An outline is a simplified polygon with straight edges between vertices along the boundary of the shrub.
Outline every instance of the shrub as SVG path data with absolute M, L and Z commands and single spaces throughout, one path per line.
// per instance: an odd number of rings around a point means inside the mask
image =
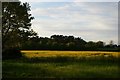
M 17 48 L 10 48 L 8 49 L 3 49 L 2 53 L 2 57 L 3 61 L 5 59 L 16 59 L 22 57 L 22 55 L 19 49 Z

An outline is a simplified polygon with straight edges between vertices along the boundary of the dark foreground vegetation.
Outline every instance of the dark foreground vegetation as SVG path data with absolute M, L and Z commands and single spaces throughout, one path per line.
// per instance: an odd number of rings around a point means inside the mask
M 22 57 L 22 54 L 19 49 L 15 48 L 10 48 L 8 49 L 3 49 L 2 53 L 2 57 L 3 61 L 5 59 L 17 59 Z

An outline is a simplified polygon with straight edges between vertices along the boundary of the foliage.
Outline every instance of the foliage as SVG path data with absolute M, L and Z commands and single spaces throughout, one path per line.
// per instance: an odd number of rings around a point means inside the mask
M 28 37 L 33 37 L 37 35 L 37 33 L 36 33 L 31 29 L 30 28 L 31 24 L 31 20 L 35 19 L 33 18 L 29 12 L 30 11 L 30 7 L 28 3 L 14 2 L 3 2 L 2 5 L 2 44 L 3 42 L 2 46 L 3 52 L 2 51 L 3 55 L 3 59 L 6 58 L 4 59 L 11 58 L 16 58 L 21 57 L 21 54 L 19 50 L 18 49 L 21 45 L 22 47 L 22 43 L 27 40 L 30 38 Z
M 95 51 L 103 51 L 101 50 L 106 51 L 118 51 L 118 47 L 117 45 L 113 45 L 109 44 L 110 45 L 105 45 L 105 43 L 101 41 L 94 42 L 92 41 L 88 41 L 88 42 L 84 40 L 80 37 L 69 36 L 57 35 L 53 35 L 49 38 L 45 37 L 38 37 L 38 36 L 30 38 L 29 40 L 24 42 L 22 47 L 21 48 L 21 49 L 26 50 L 72 50 L 76 51 L 74 50 L 83 51 L 90 51 L 88 50 Z
M 9 49 L 4 49 L 2 53 L 3 53 L 2 56 L 2 58 L 3 60 L 8 59 L 13 59 L 17 58 L 17 59 L 22 57 L 22 55 L 19 49 L 17 48 L 7 48 Z
M 28 3 L 14 2 L 3 2 L 2 5 L 2 34 L 3 44 L 3 48 L 13 47 L 17 47 L 21 46 L 21 42 L 24 40 L 28 39 L 28 37 L 34 35 L 34 34 L 37 35 L 33 32 L 34 31 L 30 29 L 31 24 L 31 20 L 35 19 L 33 18 L 29 12 L 30 11 L 30 7 Z

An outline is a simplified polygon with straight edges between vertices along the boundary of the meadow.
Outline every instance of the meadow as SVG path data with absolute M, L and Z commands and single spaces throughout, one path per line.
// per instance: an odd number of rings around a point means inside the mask
M 4 60 L 2 64 L 3 66 L 3 78 L 119 78 L 119 73 L 120 75 L 119 68 L 119 59 L 120 53 L 116 52 L 111 52 L 93 51 L 39 51 L 29 50 L 31 51 L 23 50 L 25 51 L 21 51 L 24 57 L 20 59 L 12 60 Z

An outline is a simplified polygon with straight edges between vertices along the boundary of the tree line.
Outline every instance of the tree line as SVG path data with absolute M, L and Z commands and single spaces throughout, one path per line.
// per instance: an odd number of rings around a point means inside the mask
M 86 41 L 80 37 L 69 36 L 59 35 L 52 35 L 50 38 L 46 37 L 40 37 L 38 36 L 29 38 L 28 40 L 21 44 L 20 49 L 27 50 L 83 50 L 81 51 L 88 50 L 98 50 L 113 51 L 117 51 L 119 46 L 118 46 L 115 44 L 111 43 L 107 45 L 105 45 L 105 43 L 101 41 L 94 42 L 92 41 L 87 41 L 89 42 Z

